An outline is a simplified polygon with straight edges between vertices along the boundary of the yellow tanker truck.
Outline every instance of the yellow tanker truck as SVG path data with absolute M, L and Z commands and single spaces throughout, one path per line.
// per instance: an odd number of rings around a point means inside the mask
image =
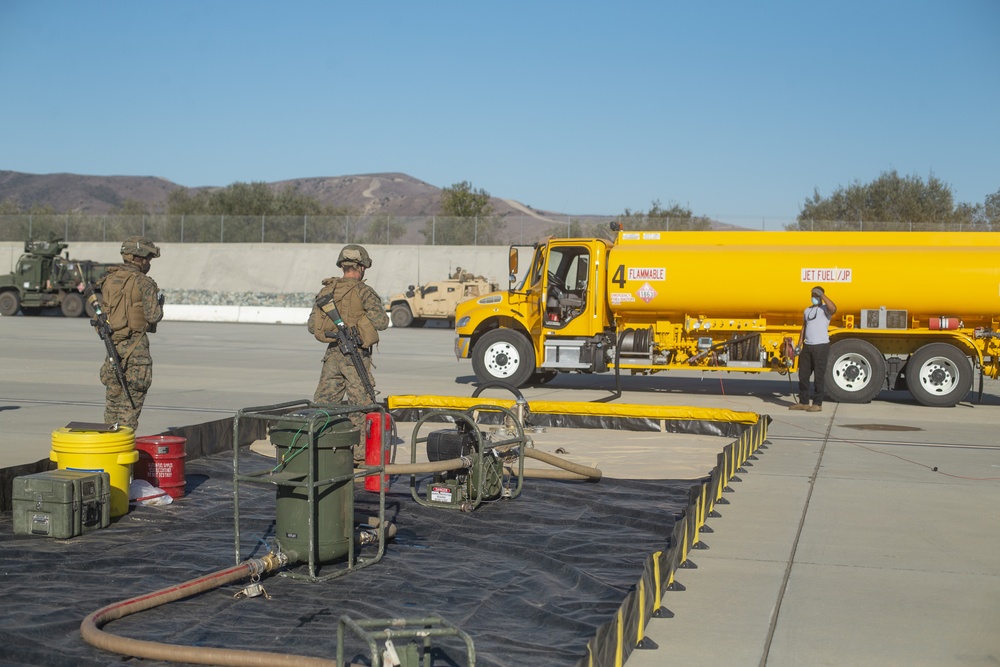
M 812 286 L 821 285 L 838 307 L 830 328 L 832 342 L 826 380 L 827 396 L 841 402 L 869 402 L 883 389 L 908 389 L 917 401 L 928 406 L 952 406 L 967 397 L 976 375 L 997 378 L 1000 348 L 1000 234 L 971 232 L 660 232 L 619 230 L 615 243 L 602 239 L 547 239 L 534 246 L 530 267 L 522 280 L 501 291 L 459 305 L 456 312 L 456 356 L 471 359 L 479 381 L 503 381 L 516 386 L 547 381 L 561 372 L 650 374 L 670 370 L 686 370 L 789 373 L 797 370 L 795 349 Z M 511 276 L 517 273 L 518 247 L 511 247 Z

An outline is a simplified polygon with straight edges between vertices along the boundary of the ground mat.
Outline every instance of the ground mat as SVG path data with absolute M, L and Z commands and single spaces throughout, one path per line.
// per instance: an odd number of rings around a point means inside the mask
M 104 629 L 115 635 L 174 644 L 291 653 L 332 659 L 336 655 L 336 621 L 343 613 L 355 618 L 416 618 L 435 613 L 469 634 L 474 642 L 477 666 L 576 665 L 587 657 L 586 645 L 600 626 L 612 618 L 641 575 L 644 559 L 668 546 L 676 517 L 688 506 L 692 481 L 604 479 L 595 483 L 527 479 L 518 499 L 484 504 L 470 513 L 423 507 L 410 497 L 409 477 L 395 479 L 386 499 L 386 516 L 399 530 L 379 563 L 338 578 L 314 582 L 273 575 L 262 581 L 268 597 L 235 598 L 242 585 L 227 586 L 112 622 Z M 233 520 L 232 452 L 225 452 L 187 463 L 187 494 L 166 507 L 136 507 L 108 527 L 66 540 L 14 535 L 9 511 L 0 518 L 4 607 L 0 629 L 0 664 L 65 666 L 167 663 L 123 657 L 94 648 L 81 639 L 78 626 L 86 615 L 107 604 L 166 588 L 231 566 L 236 562 Z M 274 487 L 240 484 L 241 552 L 244 558 L 266 554 L 264 545 L 274 533 Z M 465 665 L 464 644 L 443 642 L 434 664 Z M 355 502 L 357 515 L 377 514 L 377 496 L 358 489 Z M 264 467 L 267 459 L 241 449 L 241 474 Z M 361 645 L 345 654 L 357 663 L 369 663 Z

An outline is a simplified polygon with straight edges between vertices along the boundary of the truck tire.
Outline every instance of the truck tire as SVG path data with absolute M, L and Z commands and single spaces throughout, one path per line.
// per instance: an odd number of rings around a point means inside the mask
M 390 315 L 393 326 L 403 328 L 410 326 L 413 321 L 413 316 L 408 306 L 404 305 L 396 305 L 391 308 Z
M 946 343 L 931 343 L 923 346 L 910 356 L 904 369 L 908 390 L 920 404 L 933 407 L 951 407 L 964 400 L 973 386 L 973 369 L 966 355 L 953 345 Z
M 863 340 L 847 339 L 836 342 L 831 346 L 825 380 L 825 392 L 832 399 L 842 403 L 869 403 L 881 392 L 886 380 L 886 365 L 884 357 L 872 344 Z
M 18 292 L 11 290 L 0 293 L 0 315 L 5 316 L 15 316 L 20 309 L 20 300 Z
M 69 292 L 62 300 L 60 305 L 63 317 L 74 318 L 81 316 L 85 310 L 85 306 L 83 298 L 79 293 L 73 292 Z
M 487 332 L 482 336 L 473 349 L 473 366 L 476 376 L 481 382 L 504 381 L 515 387 L 525 386 L 535 370 L 534 356 L 531 344 L 524 336 L 514 330 L 501 328 Z

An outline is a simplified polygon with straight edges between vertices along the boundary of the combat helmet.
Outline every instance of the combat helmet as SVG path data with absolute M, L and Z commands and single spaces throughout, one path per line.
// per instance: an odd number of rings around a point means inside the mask
M 128 255 L 139 257 L 152 258 L 156 258 L 160 257 L 160 250 L 153 242 L 146 238 L 141 236 L 129 236 L 122 244 L 120 252 L 123 256 Z
M 346 262 L 360 265 L 366 268 L 370 268 L 373 264 L 367 251 L 363 246 L 355 244 L 350 244 L 343 247 L 336 261 L 336 266 L 341 267 Z

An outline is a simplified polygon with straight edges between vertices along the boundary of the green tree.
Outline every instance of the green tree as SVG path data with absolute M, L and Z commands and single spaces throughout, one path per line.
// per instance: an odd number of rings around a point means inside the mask
M 675 231 L 690 230 L 711 230 L 711 220 L 703 216 L 694 216 L 692 210 L 671 201 L 669 208 L 663 208 L 659 200 L 653 200 L 649 212 L 636 211 L 626 208 L 620 220 L 625 230 Z
M 475 190 L 470 182 L 464 181 L 443 189 L 441 203 L 443 215 L 427 221 L 422 232 L 426 243 L 434 243 L 438 245 L 491 245 L 500 243 L 505 226 L 503 216 L 496 213 L 491 201 L 491 195 L 483 189 Z
M 583 223 L 578 219 L 572 217 L 567 224 L 555 224 L 551 225 L 544 230 L 542 235 L 560 238 L 585 238 L 591 236 L 590 231 L 590 226 Z
M 177 188 L 168 193 L 167 211 L 171 215 L 280 216 L 333 215 L 345 214 L 343 210 L 323 205 L 318 199 L 300 193 L 290 186 L 277 190 L 264 182 L 235 182 L 227 187 L 211 190 L 199 190 L 193 193 L 185 188 Z
M 0 202 L 0 215 L 16 215 L 22 213 L 19 204 L 13 198 L 6 198 Z
M 358 236 L 357 242 L 363 244 L 390 244 L 404 234 L 406 230 L 405 224 L 397 220 L 393 215 L 386 213 L 381 213 L 371 217 L 363 233 Z
M 986 197 L 982 209 L 982 221 L 987 227 L 993 231 L 1000 231 L 1000 188 L 996 192 Z
M 207 213 L 208 205 L 208 192 L 204 190 L 199 190 L 194 193 L 183 187 L 179 187 L 169 191 L 167 199 L 167 213 L 170 215 L 197 215 Z
M 822 197 L 817 188 L 811 198 L 805 201 L 795 223 L 786 225 L 786 229 L 825 229 L 829 230 L 852 229 L 901 229 L 959 226 L 969 222 L 969 218 L 975 214 L 974 209 L 955 205 L 950 187 L 932 175 L 925 181 L 918 176 L 902 177 L 894 170 L 884 172 L 872 182 L 864 184 L 857 181 L 848 187 L 840 187 L 829 197 Z
M 110 212 L 111 215 L 147 215 L 149 212 L 147 204 L 138 200 L 130 199 L 125 199 L 120 206 L 113 208 Z

